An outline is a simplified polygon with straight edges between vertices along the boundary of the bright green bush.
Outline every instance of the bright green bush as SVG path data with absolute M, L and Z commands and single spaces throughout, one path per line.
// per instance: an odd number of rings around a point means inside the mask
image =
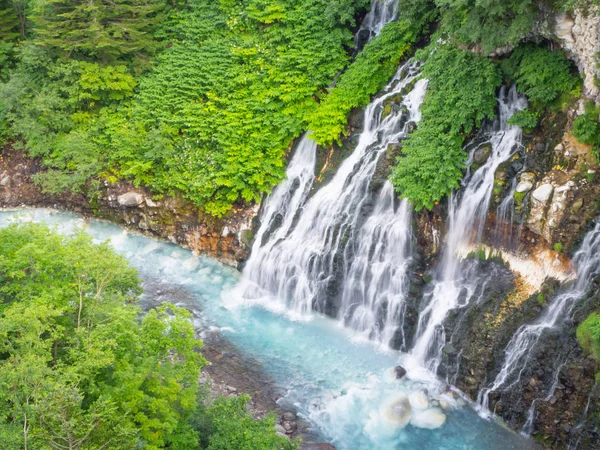
M 106 131 L 107 142 L 120 173 L 161 192 L 170 193 L 179 192 L 215 215 L 222 215 L 238 200 L 255 200 L 283 178 L 285 169 L 283 157 L 293 139 L 306 130 L 307 120 L 318 105 L 314 96 L 326 87 L 349 59 L 344 46 L 351 45 L 355 14 L 367 3 L 363 0 L 345 0 L 334 3 L 324 0 L 280 1 L 265 10 L 263 0 L 251 0 L 245 3 L 194 0 L 177 12 L 162 32 L 173 45 L 157 58 L 154 69 L 140 81 L 139 90 L 131 108 L 125 111 L 123 118 L 114 118 Z
M 573 65 L 564 55 L 561 51 L 551 51 L 545 48 L 532 44 L 525 44 L 516 48 L 508 58 L 502 61 L 501 66 L 506 78 L 512 82 L 516 82 L 518 91 L 526 95 L 535 108 L 545 107 L 555 101 L 563 94 L 579 94 L 580 79 L 573 74 Z
M 364 106 L 370 102 L 371 96 L 383 87 L 396 71 L 401 60 L 406 57 L 414 43 L 436 17 L 436 11 L 432 3 L 420 1 L 403 2 L 398 21 L 386 25 L 379 36 L 369 43 L 340 77 L 336 84 L 330 91 L 311 118 L 308 128 L 313 131 L 312 137 L 319 145 L 327 146 L 339 141 L 340 137 L 345 134 L 348 115 L 353 108 Z
M 106 244 L 97 245 L 83 232 L 70 236 L 62 236 L 42 225 L 11 225 L 0 232 L 0 434 L 3 438 L 2 449 L 39 448 L 98 448 L 110 444 L 109 448 L 129 449 L 139 447 L 154 449 L 163 447 L 165 437 L 196 407 L 199 371 L 205 362 L 200 353 L 201 342 L 196 340 L 188 312 L 166 304 L 150 311 L 140 320 L 141 310 L 134 304 L 135 296 L 141 292 L 137 273 Z M 6 442 L 19 442 L 17 446 L 6 446 Z
M 257 449 L 266 450 L 293 450 L 299 447 L 296 443 L 291 442 L 286 438 L 275 434 L 275 417 L 270 415 L 259 421 L 254 420 L 246 408 L 250 396 L 241 396 L 236 398 L 225 398 L 217 400 L 208 410 L 208 416 L 211 422 L 212 430 L 206 450 L 253 450 Z
M 534 0 L 507 0 L 503 1 L 489 0 L 434 0 L 440 10 L 442 29 L 454 40 L 463 44 L 479 44 L 485 52 L 491 52 L 497 47 L 509 44 L 516 44 L 531 30 L 535 19 L 538 13 L 538 2 Z
M 422 117 L 417 129 L 404 141 L 402 152 L 392 173 L 391 180 L 400 195 L 411 200 L 416 209 L 430 208 L 443 197 L 458 187 L 467 156 L 462 147 L 465 137 L 480 125 L 483 119 L 493 117 L 496 103 L 495 92 L 501 81 L 500 73 L 495 65 L 488 59 L 449 45 L 440 45 L 429 50 L 429 55 L 423 67 L 423 76 L 429 80 L 427 93 L 421 108 Z
M 594 312 L 583 322 L 578 327 L 576 332 L 578 341 L 582 348 L 587 352 L 593 355 L 596 359 L 600 361 L 600 313 Z
M 510 125 L 518 126 L 527 130 L 530 130 L 536 127 L 539 119 L 539 113 L 528 109 L 524 109 L 526 110 L 519 111 L 509 118 L 508 123 Z
M 598 107 L 592 102 L 587 102 L 585 106 L 585 112 L 574 120 L 572 133 L 582 143 L 593 146 L 592 147 L 597 160 L 600 152 L 600 107 Z

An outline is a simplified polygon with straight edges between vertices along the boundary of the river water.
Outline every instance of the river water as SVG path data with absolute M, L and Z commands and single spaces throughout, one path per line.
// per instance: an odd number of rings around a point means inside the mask
M 218 332 L 243 354 L 259 362 L 267 376 L 275 382 L 283 396 L 279 401 L 283 407 L 295 409 L 313 428 L 322 439 L 332 443 L 340 450 L 387 450 L 391 449 L 432 450 L 499 450 L 536 448 L 532 442 L 508 430 L 493 420 L 481 419 L 473 409 L 427 372 L 411 371 L 410 376 L 397 381 L 392 369 L 403 362 L 405 355 L 361 338 L 360 334 L 345 328 L 339 322 L 317 314 L 298 320 L 255 304 L 248 305 L 238 299 L 239 272 L 210 258 L 194 256 L 191 252 L 169 243 L 131 234 L 110 223 L 85 219 L 73 214 L 40 209 L 0 212 L 0 227 L 17 220 L 44 222 L 66 233 L 82 226 L 98 242 L 106 240 L 138 270 L 145 281 L 157 285 L 177 286 L 186 293 L 185 306 L 193 310 L 197 327 Z M 397 399 L 425 388 L 432 405 L 426 410 L 413 409 L 411 422 L 402 427 L 390 419 L 390 407 Z M 435 429 L 441 416 L 445 416 L 445 422 Z

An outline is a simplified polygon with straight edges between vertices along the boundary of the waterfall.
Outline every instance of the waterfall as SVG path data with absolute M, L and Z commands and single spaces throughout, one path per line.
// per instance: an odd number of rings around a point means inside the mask
M 342 164 L 331 181 L 320 189 L 303 205 L 296 221 L 283 238 L 283 228 L 265 242 L 257 242 L 254 249 L 261 257 L 251 258 L 244 273 L 247 283 L 254 286 L 243 293 L 246 298 L 271 297 L 271 302 L 284 301 L 287 308 L 305 315 L 313 310 L 335 314 L 327 310 L 327 299 L 335 296 L 336 283 L 346 279 L 346 272 L 353 271 L 351 263 L 344 258 L 343 251 L 360 224 L 363 210 L 372 194 L 370 187 L 380 156 L 387 150 L 389 145 L 398 142 L 405 137 L 412 124 L 420 119 L 419 107 L 425 94 L 426 80 L 417 80 L 419 66 L 411 63 L 401 67 L 382 95 L 367 106 L 365 113 L 365 126 L 355 150 Z M 386 111 L 383 104 L 404 94 L 401 104 Z M 388 192 L 388 199 L 381 200 L 388 209 L 393 208 L 393 202 L 389 201 L 389 192 L 391 188 L 387 187 L 382 195 Z M 389 215 L 380 209 L 378 213 L 381 220 L 388 221 Z M 394 282 L 382 276 L 381 281 Z M 268 204 L 268 212 L 276 208 Z M 258 234 L 263 236 L 266 231 L 260 230 Z M 402 215 L 400 207 L 397 214 Z
M 261 224 L 255 237 L 250 256 L 246 264 L 244 273 L 248 279 L 260 279 L 263 274 L 273 273 L 274 269 L 270 265 L 274 262 L 269 258 L 273 249 L 288 233 L 300 208 L 303 204 L 315 178 L 314 174 L 316 158 L 316 142 L 304 135 L 299 143 L 286 171 L 286 178 L 273 191 L 266 201 L 260 216 Z M 245 287 L 249 296 L 260 296 L 260 291 L 252 292 L 256 285 L 249 283 Z M 268 240 L 263 242 L 269 233 Z
M 398 12 L 398 0 L 373 0 L 370 10 L 363 20 L 361 26 L 354 39 L 355 47 L 359 50 L 369 41 L 375 36 L 378 35 L 386 24 L 396 19 Z
M 403 346 L 406 342 L 403 328 L 406 296 L 408 289 L 408 270 L 411 260 L 411 208 L 409 202 L 404 199 L 395 211 L 394 206 L 395 193 L 392 184 L 386 182 L 378 197 L 374 210 L 357 235 L 356 246 L 351 266 L 346 276 L 342 296 L 340 316 L 349 327 L 362 333 L 369 338 L 387 345 L 391 345 L 397 331 L 400 333 L 400 342 Z
M 480 242 L 494 184 L 495 171 L 519 149 L 521 138 L 521 128 L 507 124 L 508 119 L 516 112 L 526 107 L 526 101 L 518 95 L 514 86 L 507 91 L 503 86 L 498 99 L 499 114 L 497 118 L 484 133 L 490 138 L 486 143 L 491 144 L 491 153 L 485 163 L 463 182 L 464 188 L 460 201 L 455 194 L 450 200 L 449 228 L 446 238 L 447 242 L 442 261 L 433 281 L 433 287 L 425 294 L 424 301 L 425 306 L 419 317 L 415 344 L 411 352 L 414 361 L 436 373 L 441 360 L 442 349 L 446 341 L 443 323 L 450 310 L 468 304 L 476 290 L 475 281 L 464 276 L 465 265 L 457 253 L 469 244 Z M 472 150 L 468 163 L 472 160 L 477 147 Z
M 569 318 L 574 308 L 590 289 L 594 278 L 600 274 L 600 220 L 597 220 L 595 227 L 586 235 L 580 248 L 574 256 L 573 261 L 577 275 L 577 280 L 556 297 L 538 320 L 531 324 L 524 325 L 519 328 L 506 347 L 504 353 L 505 357 L 502 368 L 489 388 L 484 389 L 479 393 L 478 401 L 484 408 L 488 409 L 489 393 L 500 390 L 506 391 L 519 382 L 521 375 L 525 369 L 540 338 L 544 332 L 557 328 L 562 323 Z
M 265 200 L 260 216 L 260 226 L 254 239 L 251 253 L 244 270 L 245 281 L 242 285 L 243 296 L 247 298 L 259 298 L 268 293 L 270 289 L 265 287 L 271 287 L 277 284 L 276 277 L 278 273 L 274 265 L 279 262 L 272 259 L 271 254 L 280 243 L 288 234 L 294 225 L 300 210 L 303 206 L 315 178 L 316 144 L 310 137 L 311 131 L 303 136 L 298 144 L 286 171 L 286 177 Z M 397 14 L 398 0 L 374 0 L 369 11 L 357 34 L 368 32 L 365 43 L 369 41 L 379 33 L 385 24 L 395 19 Z

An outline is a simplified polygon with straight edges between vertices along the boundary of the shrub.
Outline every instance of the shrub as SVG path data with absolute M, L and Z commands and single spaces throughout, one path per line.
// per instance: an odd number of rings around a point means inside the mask
M 483 0 L 436 0 L 435 2 L 441 12 L 443 30 L 447 32 L 452 39 L 464 44 L 478 44 L 487 52 L 493 51 L 496 47 L 508 44 L 515 44 L 530 31 L 537 14 L 537 2 L 533 0 L 511 0 L 505 1 Z
M 600 361 L 600 313 L 594 312 L 583 322 L 578 326 L 576 334 L 579 343 L 584 350 L 594 356 L 598 360 Z
M 526 130 L 530 130 L 534 129 L 537 125 L 539 117 L 539 113 L 528 109 L 516 112 L 508 121 L 508 124 L 520 127 Z
M 429 55 L 423 67 L 423 76 L 429 80 L 427 93 L 421 108 L 422 117 L 417 130 L 404 141 L 402 152 L 392 173 L 391 180 L 400 194 L 412 201 L 415 208 L 432 208 L 434 204 L 459 186 L 467 156 L 462 147 L 465 137 L 481 124 L 483 119 L 493 117 L 496 103 L 495 92 L 501 81 L 500 73 L 495 65 L 487 58 L 462 50 L 450 45 L 441 45 L 429 49 Z
M 508 80 L 516 83 L 519 91 L 527 96 L 536 109 L 547 106 L 558 99 L 564 93 L 579 95 L 580 79 L 572 74 L 574 69 L 572 64 L 564 55 L 562 51 L 552 51 L 534 44 L 525 44 L 518 47 L 512 52 L 511 56 L 500 63 L 505 76 Z
M 386 25 L 379 36 L 369 43 L 340 77 L 338 81 L 321 103 L 319 107 L 310 118 L 309 129 L 313 131 L 311 138 L 315 139 L 318 144 L 326 146 L 338 141 L 341 135 L 345 133 L 347 117 L 352 108 L 360 107 L 369 103 L 370 97 L 385 85 L 398 68 L 398 64 L 408 53 L 418 37 L 436 17 L 436 11 L 429 2 L 413 1 L 403 2 L 398 21 Z
M 585 106 L 585 112 L 574 120 L 572 133 L 579 141 L 592 147 L 597 160 L 599 160 L 600 146 L 600 107 L 596 107 L 595 102 L 587 102 Z

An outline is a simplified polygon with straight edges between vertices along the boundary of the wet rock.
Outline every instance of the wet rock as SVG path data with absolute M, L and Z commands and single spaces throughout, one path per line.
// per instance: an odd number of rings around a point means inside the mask
M 384 406 L 382 414 L 383 418 L 389 422 L 399 427 L 402 427 L 408 424 L 411 419 L 412 413 L 412 409 L 407 395 L 403 393 L 399 393 L 386 405 Z
M 155 202 L 150 198 L 146 198 L 145 201 L 145 202 L 148 207 L 155 208 L 160 206 L 159 204 Z
M 285 429 L 287 434 L 291 434 L 292 433 L 297 429 L 297 425 L 295 421 L 284 421 L 283 424 L 284 429 Z
M 525 193 L 530 191 L 533 187 L 533 183 L 528 181 L 520 181 L 516 187 L 516 192 L 519 193 Z
M 285 421 L 295 421 L 296 419 L 296 414 L 288 411 L 289 412 L 285 412 L 282 416 Z
M 426 393 L 422 390 L 418 391 L 410 393 L 409 400 L 412 408 L 418 410 L 424 410 L 430 407 L 430 403 Z
M 407 373 L 406 369 L 405 369 L 401 366 L 397 366 L 394 368 L 394 372 L 397 380 L 399 380 L 403 378 Z
M 457 354 L 457 350 L 456 349 L 452 344 L 451 342 L 443 347 L 443 353 L 448 354 L 446 355 L 452 356 Z
M 480 165 L 486 162 L 486 161 L 489 157 L 491 152 L 491 145 L 489 144 L 485 144 L 487 145 L 483 145 L 479 148 L 473 153 L 473 160 L 475 163 Z
M 575 200 L 571 206 L 570 211 L 573 214 L 577 214 L 581 209 L 583 207 L 584 201 L 582 198 L 578 198 L 580 199 Z
M 144 201 L 144 197 L 142 194 L 135 192 L 131 191 L 118 196 L 117 201 L 120 206 L 129 207 L 135 207 L 140 205 Z
M 438 408 L 432 408 L 426 410 L 415 413 L 412 417 L 410 423 L 414 426 L 420 428 L 431 429 L 435 429 L 441 427 L 445 423 L 446 419 L 446 415 Z
M 279 424 L 275 424 L 275 431 L 279 434 L 284 436 L 286 435 L 286 431 L 284 427 L 283 426 Z

